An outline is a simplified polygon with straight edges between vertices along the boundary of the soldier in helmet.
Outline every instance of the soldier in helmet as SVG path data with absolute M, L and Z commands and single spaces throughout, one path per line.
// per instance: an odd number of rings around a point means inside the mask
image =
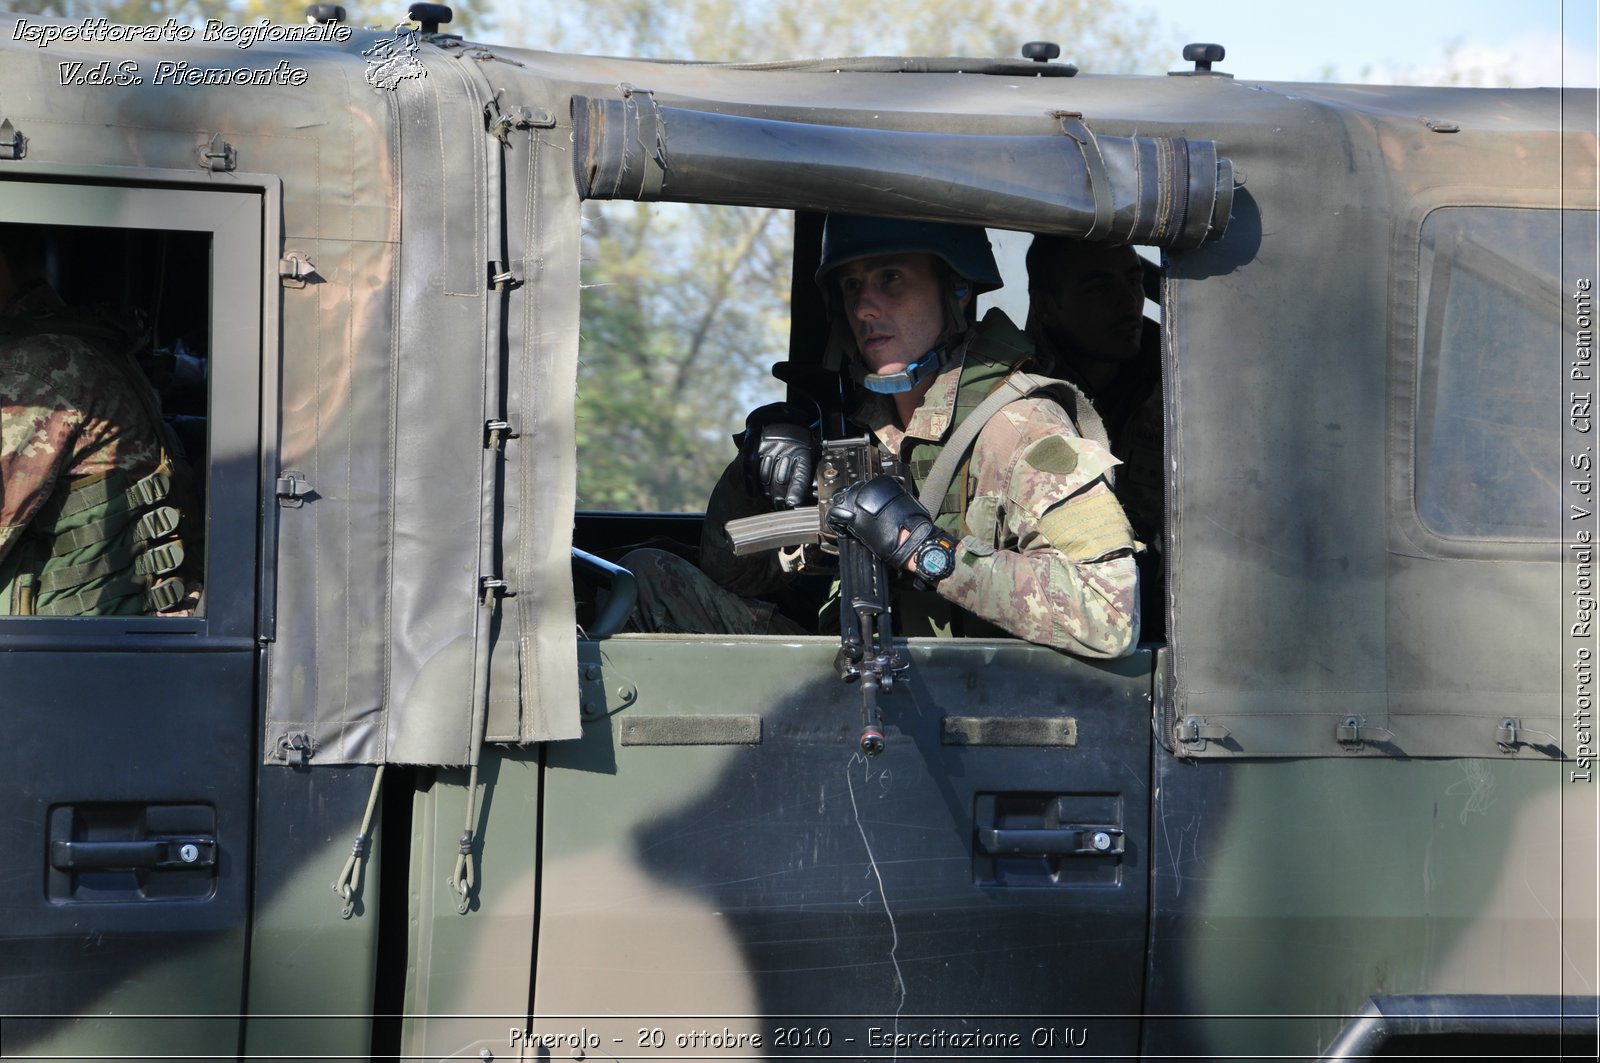
M 127 351 L 116 349 L 114 328 L 85 314 L 69 311 L 45 278 L 44 246 L 40 228 L 0 223 L 0 614 L 69 616 L 153 613 L 182 606 L 187 592 L 181 579 L 171 577 L 185 560 L 178 534 L 179 511 L 171 502 L 174 461 L 163 440 L 156 400 Z
M 1082 388 L 1104 423 L 1113 452 L 1122 463 L 1114 487 L 1139 540 L 1153 549 L 1141 554 L 1144 632 L 1158 638 L 1164 619 L 1160 551 L 1164 521 L 1163 414 L 1158 330 L 1144 315 L 1146 269 L 1133 247 L 1095 244 L 1053 235 L 1035 236 L 1026 258 L 1030 290 L 1030 310 L 1026 328 L 1048 373 Z
M 896 627 L 904 634 L 1011 635 L 1086 656 L 1114 657 L 1130 651 L 1139 636 L 1138 596 L 1132 532 L 1105 478 L 1116 461 L 1105 447 L 1084 438 L 1060 401 L 1047 391 L 1008 403 L 985 422 L 952 485 L 933 514 L 888 477 L 856 485 L 835 500 L 828 521 L 906 574 L 895 600 Z M 981 228 L 834 214 L 827 219 L 817 280 L 830 308 L 835 359 L 868 393 L 850 419 L 905 462 L 919 488 L 951 435 L 986 397 L 1034 356 L 1028 339 L 997 309 L 976 322 L 973 300 L 1002 284 L 992 253 Z M 637 626 L 645 630 L 789 633 L 799 629 L 761 600 L 781 586 L 786 574 L 775 557 L 734 557 L 720 531 L 728 519 L 806 503 L 816 454 L 808 419 L 780 404 L 751 414 L 737 459 L 722 476 L 709 504 L 700 565 L 715 587 L 669 556 L 636 551 L 623 561 L 641 575 Z M 925 555 L 945 548 L 953 555 L 943 565 Z

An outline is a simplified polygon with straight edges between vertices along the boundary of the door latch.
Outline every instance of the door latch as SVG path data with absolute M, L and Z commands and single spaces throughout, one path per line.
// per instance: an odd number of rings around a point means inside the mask
M 58 871 L 153 869 L 161 870 L 210 868 L 216 865 L 217 842 L 213 837 L 196 836 L 182 837 L 157 837 L 141 839 L 93 841 L 55 839 L 50 848 L 50 865 Z
M 1122 855 L 1125 850 L 1124 831 L 1119 827 L 1096 825 L 1064 825 L 1057 827 L 1031 829 L 983 827 L 978 829 L 978 845 L 980 852 L 994 856 L 1036 856 L 1101 857 Z

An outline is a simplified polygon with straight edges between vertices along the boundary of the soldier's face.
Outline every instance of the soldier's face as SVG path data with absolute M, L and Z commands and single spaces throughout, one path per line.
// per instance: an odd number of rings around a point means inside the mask
M 1143 325 L 1143 266 L 1137 253 L 1130 247 L 1085 247 L 1074 252 L 1060 267 L 1060 279 L 1053 292 L 1044 293 L 1048 303 L 1046 321 L 1052 342 L 1093 360 L 1115 362 L 1131 359 L 1139 354 Z
M 838 272 L 842 302 L 852 332 L 867 367 L 874 373 L 898 372 L 933 348 L 944 330 L 943 272 L 932 255 L 912 253 L 869 257 L 846 264 Z

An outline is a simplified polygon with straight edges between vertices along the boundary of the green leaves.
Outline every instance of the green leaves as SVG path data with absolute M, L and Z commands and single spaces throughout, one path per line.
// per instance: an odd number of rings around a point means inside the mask
M 782 386 L 767 373 L 771 364 L 787 356 L 789 263 L 792 253 L 792 220 L 785 211 L 620 203 L 586 205 L 578 406 L 579 508 L 612 510 L 699 511 L 733 449 L 730 439 L 749 407 L 782 396 Z

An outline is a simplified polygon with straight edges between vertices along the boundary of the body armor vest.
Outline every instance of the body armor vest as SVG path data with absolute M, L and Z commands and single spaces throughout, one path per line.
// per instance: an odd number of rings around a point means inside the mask
M 916 488 L 920 488 L 948 440 L 971 413 L 1019 364 L 1031 356 L 1033 348 L 1025 335 L 1007 322 L 1004 327 L 993 324 L 972 329 L 966 346 L 951 423 L 941 441 L 917 441 L 904 456 Z M 942 598 L 933 589 L 917 589 L 908 579 L 899 581 L 895 596 L 895 621 L 897 633 L 907 636 L 1011 637 L 1009 633 Z M 933 517 L 936 524 L 958 540 L 969 533 L 965 514 L 970 495 L 968 478 L 970 455 L 962 461 Z

